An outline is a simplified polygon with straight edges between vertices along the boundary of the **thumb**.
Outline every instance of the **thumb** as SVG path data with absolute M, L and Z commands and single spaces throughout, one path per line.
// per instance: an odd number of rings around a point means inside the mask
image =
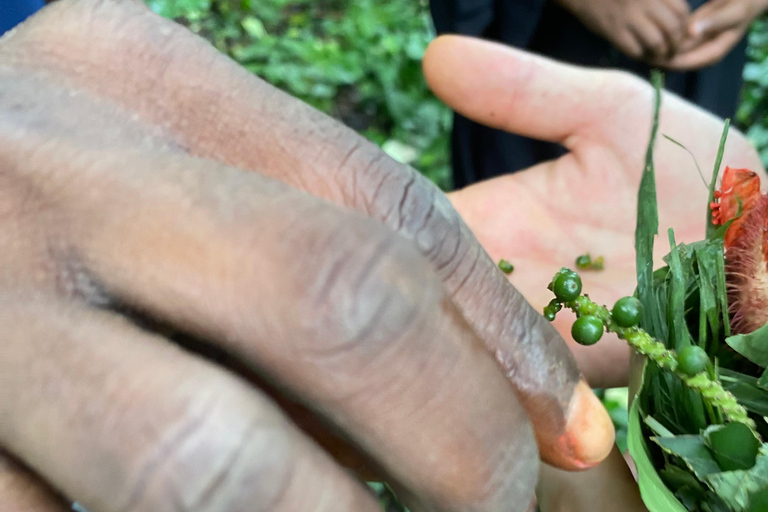
M 589 135 L 590 130 L 603 130 L 611 128 L 606 118 L 630 98 L 650 95 L 650 88 L 639 86 L 644 83 L 622 72 L 590 70 L 561 63 L 498 44 L 467 37 L 450 35 L 437 38 L 428 48 L 423 61 L 423 70 L 429 86 L 439 98 L 459 113 L 485 125 L 532 138 L 559 143 L 569 148 L 578 143 L 577 135 Z

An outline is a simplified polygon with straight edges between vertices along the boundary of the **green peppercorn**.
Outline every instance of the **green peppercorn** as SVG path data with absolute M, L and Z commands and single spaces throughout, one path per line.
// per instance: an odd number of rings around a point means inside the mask
M 626 328 L 632 327 L 636 325 L 640 322 L 642 311 L 642 304 L 637 298 L 629 296 L 630 297 L 623 297 L 616 302 L 612 310 L 611 314 L 614 321 L 618 326 Z
M 508 261 L 504 259 L 501 259 L 498 264 L 499 269 L 503 272 L 503 273 L 508 274 L 512 273 L 514 270 L 514 266 Z
M 604 332 L 604 326 L 602 320 L 596 316 L 592 315 L 584 315 L 577 319 L 572 326 L 571 333 L 576 342 L 583 345 L 592 345 L 599 341 Z
M 575 261 L 575 264 L 578 269 L 584 269 L 588 268 L 591 264 L 592 263 L 591 256 L 588 254 L 583 254 L 585 255 L 578 256 Z
M 546 306 L 543 311 L 543 314 L 544 318 L 551 322 L 555 320 L 556 316 L 556 312 L 550 307 Z
M 677 354 L 678 368 L 681 372 L 689 376 L 694 376 L 704 371 L 709 360 L 707 353 L 700 347 L 696 345 L 691 345 L 684 348 Z
M 553 285 L 553 291 L 557 299 L 561 302 L 569 302 L 578 298 L 581 293 L 582 287 L 581 278 L 575 273 L 566 274 L 560 273 L 555 279 Z

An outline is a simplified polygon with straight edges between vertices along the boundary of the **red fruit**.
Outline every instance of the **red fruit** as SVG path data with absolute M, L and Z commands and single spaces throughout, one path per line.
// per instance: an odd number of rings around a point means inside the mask
M 725 234 L 725 246 L 727 250 L 733 243 L 741 226 L 750 210 L 755 206 L 760 197 L 760 179 L 756 173 L 747 169 L 734 169 L 727 166 L 722 177 L 720 190 L 714 192 L 715 201 L 710 204 L 713 213 L 712 220 L 715 225 L 721 225 L 736 217 L 741 209 L 741 215 L 731 225 Z
M 740 226 L 726 252 L 726 274 L 728 283 L 732 330 L 736 333 L 749 333 L 768 323 L 768 253 L 766 246 L 768 242 L 768 196 L 761 196 L 754 207 L 741 219 Z
M 734 169 L 726 167 L 722 180 L 721 189 L 715 193 L 716 202 L 711 203 L 714 224 L 721 225 L 733 219 L 741 212 L 726 231 L 724 242 L 725 247 L 726 271 L 732 329 L 735 333 L 749 333 L 761 327 L 768 321 L 768 197 L 760 194 L 760 181 L 757 174 L 747 169 Z

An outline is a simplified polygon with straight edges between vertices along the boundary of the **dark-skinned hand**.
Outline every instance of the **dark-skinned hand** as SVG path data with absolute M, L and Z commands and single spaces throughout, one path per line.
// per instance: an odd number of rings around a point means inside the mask
M 564 341 L 504 278 L 444 195 L 413 170 L 394 161 L 347 128 L 254 77 L 182 27 L 152 14 L 141 2 L 129 0 L 61 0 L 0 40 L 0 325 L 0 448 L 27 470 L 6 464 L 0 475 L 0 510 L 21 510 L 27 502 L 47 512 L 60 506 L 49 488 L 95 512 L 376 511 L 379 505 L 337 460 L 391 481 L 413 511 L 524 511 L 530 506 L 540 459 L 566 469 L 589 468 L 607 455 L 614 437 L 610 420 L 584 381 Z

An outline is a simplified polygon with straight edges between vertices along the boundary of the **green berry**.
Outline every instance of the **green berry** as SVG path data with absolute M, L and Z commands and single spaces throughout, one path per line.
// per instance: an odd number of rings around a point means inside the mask
M 553 291 L 555 295 L 560 302 L 569 302 L 575 300 L 581 294 L 582 284 L 580 277 L 575 273 L 565 274 L 562 273 L 558 274 L 553 283 Z
M 543 314 L 545 318 L 546 319 L 551 322 L 555 320 L 556 314 L 556 313 L 553 309 L 548 306 L 544 308 Z
M 642 312 L 642 305 L 638 299 L 634 297 L 623 297 L 616 302 L 611 313 L 613 320 L 618 326 L 626 328 L 632 327 L 638 324 L 640 320 Z
M 503 272 L 503 273 L 508 274 L 512 273 L 514 270 L 514 266 L 508 261 L 504 259 L 501 259 L 498 264 L 499 269 Z
M 584 315 L 577 319 L 573 324 L 571 332 L 574 339 L 577 343 L 584 345 L 592 345 L 599 341 L 604 332 L 604 326 L 602 320 L 596 316 L 592 315 Z
M 578 256 L 575 261 L 575 264 L 578 269 L 586 269 L 590 266 L 592 262 L 591 258 L 589 254 L 585 254 L 585 255 Z
M 700 347 L 696 345 L 691 345 L 684 348 L 677 354 L 678 370 L 689 376 L 694 376 L 704 371 L 709 360 L 707 353 Z

